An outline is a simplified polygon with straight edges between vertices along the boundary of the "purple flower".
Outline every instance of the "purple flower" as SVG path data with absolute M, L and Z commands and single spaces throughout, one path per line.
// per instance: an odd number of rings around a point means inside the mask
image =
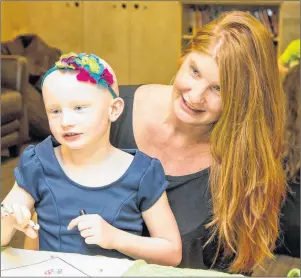
M 64 63 L 69 64 L 67 65 L 71 64 L 72 64 L 72 63 L 76 57 L 75 56 L 71 56 L 67 58 L 63 58 L 61 61 Z

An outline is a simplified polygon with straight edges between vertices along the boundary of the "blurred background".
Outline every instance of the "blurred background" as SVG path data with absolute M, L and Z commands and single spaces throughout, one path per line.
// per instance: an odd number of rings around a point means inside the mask
M 119 84 L 170 83 L 176 71 L 178 59 L 182 48 L 194 32 L 204 24 L 215 18 L 224 11 L 231 10 L 245 10 L 252 14 L 266 26 L 274 40 L 277 54 L 281 54 L 289 42 L 300 37 L 300 1 L 227 1 L 223 0 L 215 1 L 7 1 L 3 0 L 1 4 L 1 43 L 12 40 L 21 35 L 36 35 L 50 47 L 56 48 L 62 52 L 79 52 L 94 53 L 108 61 L 117 73 Z M 41 53 L 42 49 L 34 49 L 27 40 L 26 45 L 31 51 L 35 51 L 35 62 L 42 66 L 48 67 L 47 62 L 52 61 L 47 55 Z M 45 57 L 37 58 L 40 54 Z M 37 75 L 39 70 L 35 69 Z

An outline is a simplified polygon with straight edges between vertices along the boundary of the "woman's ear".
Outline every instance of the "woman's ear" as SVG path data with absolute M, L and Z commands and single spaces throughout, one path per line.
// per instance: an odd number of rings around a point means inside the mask
M 115 122 L 121 114 L 123 112 L 124 106 L 124 102 L 122 98 L 118 97 L 119 98 L 114 99 L 110 106 L 109 111 L 109 119 L 111 122 Z

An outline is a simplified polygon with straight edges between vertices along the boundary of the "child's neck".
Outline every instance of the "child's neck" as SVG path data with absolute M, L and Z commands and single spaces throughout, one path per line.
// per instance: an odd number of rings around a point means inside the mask
M 97 165 L 102 162 L 108 159 L 112 153 L 114 153 L 115 148 L 110 144 L 109 140 L 99 140 L 99 141 L 84 148 L 80 149 L 74 149 L 76 150 L 71 149 L 61 146 L 61 157 L 65 164 L 73 165 L 74 167 L 80 166 L 90 166 Z

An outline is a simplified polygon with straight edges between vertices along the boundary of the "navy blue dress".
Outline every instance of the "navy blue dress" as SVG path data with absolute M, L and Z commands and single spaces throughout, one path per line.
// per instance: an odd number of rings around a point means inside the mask
M 39 238 L 40 250 L 67 252 L 94 255 L 103 255 L 118 258 L 129 258 L 116 250 L 107 250 L 95 245 L 87 245 L 76 227 L 68 231 L 67 227 L 71 220 L 79 216 L 79 211 L 83 209 L 89 214 L 98 214 L 110 224 L 117 228 L 136 235 L 142 235 L 143 221 L 141 212 L 145 211 L 154 205 L 168 186 L 162 165 L 157 159 L 152 158 L 137 150 L 125 150 L 134 156 L 133 160 L 126 172 L 116 181 L 108 185 L 96 187 L 89 187 L 81 185 L 71 180 L 63 171 L 54 153 L 54 147 L 58 143 L 50 136 L 36 146 L 30 145 L 25 149 L 19 160 L 18 166 L 14 171 L 16 180 L 19 186 L 26 190 L 35 199 L 35 207 L 40 225 Z

